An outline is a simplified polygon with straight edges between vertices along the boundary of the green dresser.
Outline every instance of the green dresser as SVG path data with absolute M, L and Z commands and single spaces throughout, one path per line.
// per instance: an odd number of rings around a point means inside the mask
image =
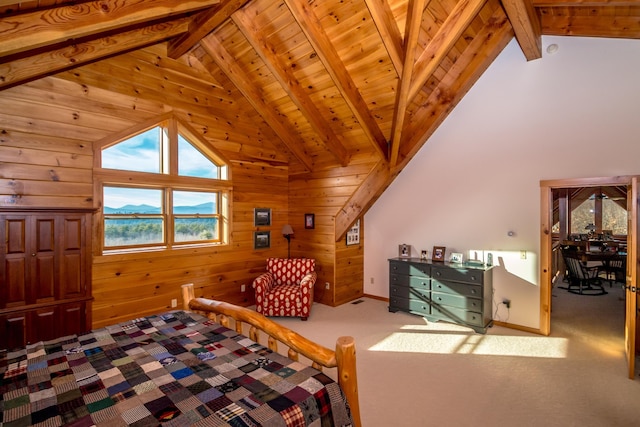
M 467 326 L 480 333 L 486 333 L 487 328 L 492 326 L 492 267 L 423 260 L 416 258 L 394 258 L 389 260 L 389 312 L 401 311 L 423 316 L 431 321 L 443 320 Z

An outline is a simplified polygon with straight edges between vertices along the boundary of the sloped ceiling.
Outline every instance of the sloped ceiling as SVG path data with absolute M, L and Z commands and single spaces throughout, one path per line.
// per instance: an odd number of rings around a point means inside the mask
M 287 159 L 290 175 L 363 163 L 378 165 L 352 198 L 343 218 L 338 218 L 338 227 L 343 230 L 370 205 L 424 143 L 514 35 L 527 60 L 541 60 L 541 35 L 640 38 L 640 0 L 370 0 L 106 0 L 100 1 L 40 0 L 27 2 L 0 0 L 0 90 L 127 52 L 160 45 L 157 67 L 170 66 L 205 82 L 201 96 L 243 102 L 273 135 L 274 160 Z

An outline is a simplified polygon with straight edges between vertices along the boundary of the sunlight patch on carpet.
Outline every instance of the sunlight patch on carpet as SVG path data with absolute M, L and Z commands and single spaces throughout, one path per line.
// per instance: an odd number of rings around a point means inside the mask
M 494 335 L 484 335 L 457 331 L 435 330 L 421 327 L 417 325 L 411 325 L 404 330 L 392 333 L 371 347 L 371 351 L 422 353 L 439 354 L 457 354 L 530 357 L 541 358 L 566 358 L 568 349 L 568 340 L 564 338 Z

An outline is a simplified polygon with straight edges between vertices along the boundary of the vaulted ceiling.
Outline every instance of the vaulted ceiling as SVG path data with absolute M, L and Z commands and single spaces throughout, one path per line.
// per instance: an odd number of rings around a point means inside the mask
M 505 46 L 515 36 L 526 60 L 542 60 L 541 35 L 640 38 L 640 0 L 225 0 L 104 0 L 100 1 L 42 0 L 26 1 L 0 0 L 0 90 L 128 52 L 154 52 L 156 66 L 182 72 L 202 81 L 202 93 L 184 95 L 242 104 L 273 134 L 274 162 L 286 159 L 291 175 L 373 161 L 379 170 L 363 187 L 364 195 L 355 195 L 360 211 L 375 199 L 424 143 Z M 345 230 L 359 212 L 347 213 L 340 227 Z

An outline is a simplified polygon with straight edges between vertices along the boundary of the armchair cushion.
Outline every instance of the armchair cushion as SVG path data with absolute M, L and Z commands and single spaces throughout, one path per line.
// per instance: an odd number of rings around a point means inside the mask
M 313 300 L 313 290 L 317 276 L 314 259 L 298 258 L 293 259 L 269 258 L 267 262 L 267 272 L 261 274 L 252 282 L 255 290 L 256 310 L 267 316 L 284 316 L 301 317 L 304 321 L 309 316 Z
M 267 261 L 267 271 L 273 275 L 276 285 L 293 284 L 299 284 L 306 275 L 315 270 L 315 259 L 297 258 L 292 259 L 270 258 Z

